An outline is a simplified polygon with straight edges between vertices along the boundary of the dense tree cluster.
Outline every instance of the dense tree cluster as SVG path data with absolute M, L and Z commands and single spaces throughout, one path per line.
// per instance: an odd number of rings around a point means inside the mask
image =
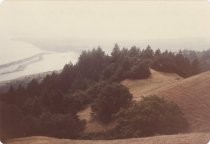
M 132 95 L 129 93 L 128 89 L 121 85 L 116 83 L 112 83 L 105 85 L 98 94 L 97 97 L 97 98 L 93 104 L 92 105 L 92 109 L 95 117 L 102 121 L 103 122 L 108 122 L 112 119 L 114 114 L 115 114 L 122 108 L 124 108 L 129 105 L 132 99 Z
M 41 135 L 71 138 L 76 138 L 84 128 L 85 122 L 80 120 L 77 115 L 78 111 L 84 109 L 86 105 L 92 105 L 93 114 L 95 117 L 103 122 L 108 122 L 113 119 L 113 115 L 117 113 L 121 108 L 125 108 L 130 103 L 132 96 L 125 87 L 119 84 L 120 81 L 127 78 L 134 79 L 141 79 L 148 78 L 150 75 L 149 67 L 162 71 L 177 73 L 185 77 L 195 74 L 200 71 L 196 67 L 192 66 L 195 63 L 191 63 L 181 52 L 177 54 L 168 51 L 162 52 L 158 50 L 154 52 L 150 46 L 142 50 L 134 46 L 129 49 L 124 48 L 122 49 L 116 44 L 110 56 L 106 54 L 101 48 L 94 49 L 90 51 L 83 51 L 80 56 L 77 63 L 73 65 L 72 63 L 67 64 L 60 73 L 53 73 L 47 76 L 40 82 L 34 79 L 26 86 L 10 87 L 9 91 L 0 95 L 0 101 L 1 105 L 0 114 L 0 137 L 5 138 L 18 137 L 36 135 Z
M 188 131 L 188 123 L 180 109 L 176 104 L 165 99 L 160 97 L 154 96 L 149 96 L 147 97 L 143 97 L 141 101 L 139 102 L 133 102 L 133 103 L 128 106 L 130 107 L 123 108 L 113 116 L 115 118 L 116 122 L 116 127 L 108 131 L 104 132 L 94 133 L 83 135 L 82 139 L 116 139 L 133 138 L 151 136 L 164 134 L 172 134 L 183 133 Z
M 138 137 L 149 136 L 159 134 L 170 134 L 182 132 L 186 131 L 188 127 L 188 124 L 183 114 L 177 105 L 162 98 L 155 96 L 148 96 L 150 97 L 145 97 L 139 102 L 134 104 L 130 107 L 127 109 L 121 110 L 117 115 L 118 119 L 118 123 L 117 127 L 116 127 L 111 135 L 115 137 L 113 138 L 125 138 Z
M 194 65 L 198 66 L 199 67 L 198 71 L 202 71 L 202 72 L 210 70 L 210 49 L 203 51 L 202 52 L 190 50 L 185 50 L 183 51 L 183 55 L 189 59 L 193 64 Z
M 176 73 L 183 77 L 188 77 L 199 73 L 200 71 L 199 67 L 199 63 L 195 61 L 191 62 L 188 58 L 184 56 L 182 51 L 180 51 L 176 54 L 171 52 L 166 51 L 162 53 L 158 50 L 155 53 L 155 58 L 153 62 L 152 63 L 151 67 L 159 71 L 167 72 L 171 72 Z

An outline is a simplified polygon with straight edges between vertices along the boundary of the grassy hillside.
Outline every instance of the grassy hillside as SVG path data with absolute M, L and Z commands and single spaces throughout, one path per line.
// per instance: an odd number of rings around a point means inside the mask
M 188 77 L 199 73 L 197 63 L 191 63 L 188 59 L 184 57 L 181 51 L 178 53 L 173 53 L 169 51 L 162 52 L 159 50 L 153 51 L 149 45 L 146 49 L 140 49 L 134 46 L 129 49 L 120 49 L 117 43 L 110 55 L 106 54 L 100 47 L 89 51 L 83 51 L 79 57 L 77 64 L 70 63 L 65 65 L 63 69 L 60 73 L 53 73 L 42 78 L 40 76 L 41 81 L 36 79 L 31 80 L 28 84 L 17 83 L 16 85 L 11 84 L 7 92 L 0 94 L 0 112 L 1 118 L 0 139 L 6 139 L 39 135 L 52 137 L 80 139 L 80 138 L 101 139 L 118 138 L 127 137 L 126 129 L 121 131 L 126 134 L 119 134 L 118 130 L 124 126 L 118 126 L 119 122 L 114 130 L 106 131 L 116 126 L 115 124 L 120 118 L 118 114 L 132 106 L 132 92 L 134 95 L 134 100 L 141 100 L 141 96 L 156 94 L 171 87 L 183 78 L 179 76 Z M 183 124 L 185 120 L 177 111 L 181 111 L 179 107 L 171 107 L 177 110 L 166 108 L 168 102 L 159 100 L 158 96 L 157 98 L 148 100 L 157 103 L 165 103 L 160 105 L 164 107 L 149 107 L 147 113 L 157 111 L 162 115 L 158 121 L 159 114 L 155 116 L 143 114 L 141 110 L 136 114 L 131 113 L 134 119 L 141 113 L 143 117 L 153 116 L 153 118 L 137 119 L 138 125 L 133 122 L 130 123 L 131 129 L 137 132 L 133 135 L 132 131 L 128 137 L 134 137 L 151 136 L 157 134 L 173 134 L 183 131 L 183 126 L 178 127 L 174 123 L 179 124 Z M 150 67 L 156 70 L 171 73 L 169 74 L 163 73 L 152 70 L 150 71 Z M 147 129 L 144 123 L 146 123 L 152 128 L 145 131 L 140 131 Z M 167 128 L 163 128 L 160 123 L 166 124 L 168 120 Z M 120 82 L 125 79 L 132 79 L 133 81 L 126 81 Z M 164 112 L 161 110 L 169 110 L 171 112 Z M 184 120 L 179 122 L 171 120 Z M 150 103 L 143 106 L 146 107 L 150 105 Z M 173 117 L 166 114 L 170 113 Z M 84 131 L 89 134 L 83 134 Z M 136 130 L 136 125 L 139 126 Z M 130 87 L 130 90 L 126 86 Z M 177 130 L 172 130 L 174 128 Z
M 174 73 L 167 73 L 156 71 L 152 69 L 150 69 L 151 73 L 151 75 L 148 79 L 134 80 L 127 79 L 121 82 L 123 85 L 129 88 L 129 90 L 133 95 L 134 100 L 141 100 L 142 95 L 143 96 L 146 96 L 155 94 L 160 91 L 161 91 L 167 87 L 169 87 L 179 81 L 183 79 L 182 77 Z
M 160 91 L 165 88 L 175 84 L 177 82 L 183 79 L 182 77 L 174 73 L 165 73 L 156 71 L 152 69 L 150 69 L 151 73 L 151 76 L 147 79 L 134 80 L 130 80 L 128 79 L 121 82 L 124 85 L 129 88 L 129 90 L 133 95 L 133 99 L 138 101 L 141 100 L 141 96 L 145 96 L 158 93 Z M 106 131 L 114 127 L 115 125 L 114 123 L 108 124 L 103 124 L 97 121 L 98 120 L 94 120 L 91 118 L 91 114 L 92 112 L 90 106 L 78 113 L 80 119 L 82 120 L 86 120 L 87 123 L 86 124 L 84 132 L 88 133 L 97 132 L 101 132 Z
M 153 95 L 162 96 L 178 104 L 184 113 L 186 117 L 190 124 L 191 131 L 210 131 L 210 88 L 210 72 L 206 72 L 186 79 L 182 79 L 182 78 L 175 74 L 171 74 L 163 73 L 152 70 L 152 75 L 149 79 L 143 80 L 126 80 L 121 83 L 128 87 L 130 91 L 134 96 L 135 99 L 137 100 L 141 99 L 141 96 Z
M 125 144 L 130 144 L 128 143 L 137 144 L 207 144 L 210 138 L 210 133 L 194 133 L 190 134 L 186 134 L 170 135 L 158 136 L 143 138 L 137 138 L 121 140 L 108 140 L 110 141 L 104 140 L 76 140 L 62 139 L 58 139 L 46 137 L 31 137 L 15 139 L 10 140 L 5 143 L 10 144 L 118 144 L 116 143 Z
M 176 103 L 180 106 L 188 120 L 190 124 L 192 131 L 210 131 L 210 96 L 209 92 L 210 82 L 210 72 L 203 73 L 196 76 L 185 79 L 176 74 L 172 73 L 165 73 L 156 71 L 151 68 L 151 74 L 150 78 L 142 80 L 129 80 L 129 79 L 122 81 L 122 84 L 129 88 L 130 92 L 134 95 L 134 100 L 140 101 L 142 96 L 146 96 L 153 95 L 163 96 Z M 105 131 L 113 126 L 113 124 L 109 125 L 103 125 L 98 122 L 91 119 L 91 110 L 89 106 L 88 108 L 79 113 L 80 118 L 88 121 L 86 127 L 85 132 L 94 132 Z
M 210 131 L 210 80 L 210 72 L 206 72 L 199 75 L 181 81 L 172 87 L 162 91 L 156 94 L 158 95 L 166 97 L 179 105 L 182 110 L 186 116 L 187 119 L 190 124 L 192 132 L 193 131 Z
M 185 114 L 190 124 L 192 131 L 209 131 L 210 129 L 209 124 L 210 126 L 209 118 L 210 120 L 210 96 L 209 92 L 210 82 L 210 72 L 203 73 L 196 76 L 184 79 L 176 74 L 162 73 L 151 69 L 151 76 L 149 79 L 141 80 L 125 80 L 121 83 L 128 87 L 130 91 L 134 96 L 134 100 L 140 100 L 142 96 L 147 96 L 153 94 L 165 97 L 173 101 L 179 105 Z M 64 144 L 113 144 L 118 143 L 125 144 L 129 143 L 136 144 L 173 144 L 207 144 L 210 138 L 210 133 L 193 133 L 189 134 L 167 135 L 142 138 L 118 140 L 108 140 L 110 141 L 102 140 L 80 140 L 60 139 L 45 137 L 31 137 L 15 139 L 12 139 L 7 142 L 7 144 Z M 107 129 L 111 126 L 102 125 L 96 121 L 91 120 L 91 111 L 90 107 L 88 107 L 79 113 L 80 119 L 87 119 L 86 132 L 93 132 L 102 131 Z

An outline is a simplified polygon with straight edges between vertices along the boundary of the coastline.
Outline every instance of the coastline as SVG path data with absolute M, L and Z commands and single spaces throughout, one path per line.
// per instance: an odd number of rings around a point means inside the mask
M 25 87 L 31 80 L 35 79 L 39 82 L 43 80 L 44 77 L 53 73 L 53 72 L 58 73 L 62 72 L 60 71 L 62 70 L 53 70 L 55 71 L 50 71 L 39 73 L 32 74 L 19 77 L 11 80 L 1 81 L 0 82 L 0 93 L 4 93 L 5 92 L 9 89 L 11 85 L 15 88 L 21 84 L 21 85 Z

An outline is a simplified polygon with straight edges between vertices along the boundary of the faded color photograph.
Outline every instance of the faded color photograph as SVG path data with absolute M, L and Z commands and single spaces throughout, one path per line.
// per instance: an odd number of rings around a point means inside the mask
M 210 137 L 210 2 L 205 0 L 97 0 L 5 0 L 0 3 L 0 141 L 5 144 L 114 144 L 118 143 L 125 144 L 208 144 Z

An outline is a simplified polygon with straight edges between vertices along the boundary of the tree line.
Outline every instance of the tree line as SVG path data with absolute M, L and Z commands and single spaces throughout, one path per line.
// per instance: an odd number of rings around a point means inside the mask
M 192 62 L 194 61 L 194 62 L 198 61 L 199 65 L 201 71 L 204 72 L 210 70 L 210 49 L 202 51 L 184 50 L 183 51 L 183 55 L 186 57 Z
M 120 49 L 120 48 L 116 43 L 110 55 L 106 54 L 100 47 L 92 50 L 82 52 L 78 59 L 78 63 L 74 64 L 70 63 L 65 65 L 61 72 L 48 75 L 39 83 L 35 78 L 26 86 L 19 85 L 18 87 L 11 86 L 7 93 L 0 94 L 0 137 L 4 139 L 16 137 L 22 137 L 36 135 L 41 135 L 65 138 L 78 138 L 85 127 L 85 121 L 79 119 L 77 113 L 88 105 L 90 105 L 93 112 L 93 117 L 102 122 L 107 123 L 113 121 L 118 113 L 122 109 L 126 109 L 131 106 L 132 97 L 127 88 L 120 84 L 121 81 L 125 79 L 146 79 L 151 75 L 150 68 L 152 68 L 159 71 L 176 73 L 184 77 L 188 77 L 196 74 L 200 72 L 199 64 L 196 60 L 192 62 L 186 57 L 183 55 L 182 51 L 175 53 L 168 51 L 161 52 L 160 50 L 153 51 L 150 46 L 142 50 L 134 46 L 129 49 L 125 48 Z

